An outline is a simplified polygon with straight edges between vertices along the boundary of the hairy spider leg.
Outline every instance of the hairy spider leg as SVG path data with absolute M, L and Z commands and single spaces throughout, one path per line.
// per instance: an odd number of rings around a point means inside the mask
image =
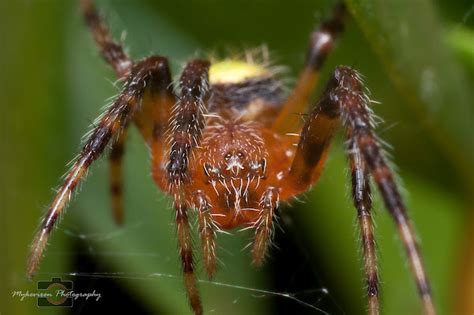
M 192 239 L 191 231 L 188 216 L 188 207 L 182 197 L 177 200 L 175 200 L 174 205 L 176 213 L 176 223 L 178 240 L 179 252 L 182 263 L 184 285 L 186 290 L 189 302 L 193 312 L 197 315 L 203 314 L 203 310 L 194 270 Z
M 263 194 L 261 198 L 258 218 L 254 224 L 255 232 L 252 251 L 252 263 L 256 266 L 261 266 L 268 253 L 269 248 L 272 243 L 273 238 L 275 221 L 276 217 L 275 213 L 279 205 L 279 194 L 278 189 L 269 186 Z
M 34 275 L 41 259 L 49 237 L 56 222 L 69 201 L 74 190 L 79 182 L 86 174 L 90 166 L 102 153 L 106 146 L 113 137 L 119 134 L 131 119 L 140 106 L 140 102 L 144 92 L 153 77 L 161 73 L 161 64 L 157 58 L 150 57 L 137 63 L 133 68 L 121 92 L 109 108 L 99 118 L 79 155 L 76 159 L 70 171 L 68 172 L 62 185 L 57 192 L 56 196 L 42 220 L 38 232 L 37 232 L 32 245 L 27 267 L 27 276 L 31 279 Z
M 209 82 L 208 73 L 210 65 L 209 61 L 197 59 L 188 62 L 183 71 L 179 82 L 181 89 L 181 93 L 180 98 L 173 109 L 170 129 L 171 137 L 169 160 L 167 166 L 168 178 L 169 182 L 179 187 L 188 180 L 187 176 L 189 157 L 192 149 L 198 146 L 205 123 L 204 113 L 206 112 L 206 104 L 209 92 Z
M 366 286 L 368 301 L 368 311 L 370 315 L 377 315 L 380 313 L 379 309 L 379 281 L 376 251 L 376 244 L 374 234 L 374 229 L 372 217 L 372 204 L 370 182 L 370 175 L 360 150 L 355 141 L 351 130 L 348 128 L 347 135 L 348 143 L 347 147 L 348 151 L 348 156 L 351 169 L 352 189 L 352 195 L 353 203 L 357 210 L 357 214 L 364 260 L 364 267 L 366 278 Z
M 188 216 L 188 208 L 183 188 L 188 179 L 186 175 L 187 165 L 192 148 L 197 145 L 200 138 L 200 129 L 204 127 L 203 107 L 206 99 L 208 62 L 199 60 L 192 61 L 188 64 L 183 72 L 180 82 L 181 88 L 181 98 L 177 101 L 173 91 L 170 69 L 166 59 L 161 57 L 162 71 L 159 81 L 153 83 L 154 88 L 146 91 L 143 98 L 143 110 L 135 117 L 135 122 L 141 132 L 144 139 L 150 144 L 152 156 L 152 176 L 157 186 L 173 195 L 176 214 L 176 224 L 180 257 L 182 262 L 184 284 L 191 307 L 196 314 L 202 314 L 202 307 L 199 295 L 194 269 L 192 239 Z M 215 265 L 215 256 L 209 251 L 204 251 L 205 264 L 209 271 L 210 265 Z M 201 233 L 202 243 L 209 244 L 208 233 Z M 199 218 L 201 218 L 201 211 L 206 214 L 210 210 L 203 204 L 202 208 L 198 209 Z M 170 163 L 174 163 L 180 166 L 173 168 Z M 212 224 L 212 217 L 207 221 Z M 212 251 L 216 245 L 212 243 Z M 168 158 L 168 163 L 163 162 Z M 168 153 L 167 147 L 171 147 Z M 188 137 L 189 132 L 193 135 Z
M 99 48 L 104 59 L 113 68 L 118 79 L 124 79 L 129 72 L 132 66 L 132 61 L 123 50 L 122 46 L 114 41 L 102 18 L 91 0 L 82 0 L 80 2 L 84 17 L 86 23 L 90 29 L 94 39 Z M 123 175 L 122 165 L 123 155 L 127 132 L 128 124 L 119 136 L 117 140 L 113 145 L 109 157 L 109 168 L 110 174 L 109 176 L 111 196 L 112 212 L 114 219 L 117 224 L 122 224 L 124 215 L 123 189 Z
M 328 55 L 332 51 L 337 37 L 343 31 L 344 19 L 347 14 L 345 5 L 341 2 L 334 7 L 331 18 L 320 25 L 311 35 L 304 68 L 300 74 L 296 85 L 286 101 L 277 117 L 273 123 L 272 129 L 282 134 L 300 131 L 300 114 L 306 111 L 311 95 L 315 88 L 317 83 L 320 71 Z
M 179 99 L 173 109 L 170 124 L 170 141 L 169 158 L 166 168 L 168 183 L 167 191 L 174 197 L 174 207 L 176 211 L 176 222 L 179 248 L 182 265 L 185 286 L 190 304 L 195 314 L 202 314 L 203 310 L 197 286 L 196 277 L 194 271 L 192 241 L 188 216 L 188 209 L 189 197 L 186 193 L 185 187 L 191 180 L 188 176 L 188 171 L 190 155 L 195 147 L 199 145 L 201 138 L 201 132 L 205 125 L 205 114 L 209 91 L 209 61 L 197 59 L 188 62 L 183 71 L 179 81 L 181 92 Z
M 92 0 L 81 0 L 80 2 L 86 24 L 88 25 L 92 33 L 94 39 L 100 50 L 103 57 L 107 63 L 111 65 L 119 79 L 125 78 L 132 68 L 133 62 L 124 51 L 121 45 L 115 42 L 112 38 L 109 31 L 95 7 Z
M 374 131 L 374 127 L 369 106 L 370 101 L 364 91 L 364 87 L 359 74 L 349 67 L 339 66 L 335 70 L 317 107 L 314 109 L 304 127 L 294 160 L 289 175 L 289 180 L 295 182 L 300 189 L 304 185 L 308 185 L 319 176 L 330 139 L 337 128 L 336 121 L 340 120 L 350 136 L 349 142 L 356 144 L 351 148 L 356 150 L 356 154 L 362 156 L 381 194 L 386 207 L 396 224 L 402 241 L 405 248 L 418 289 L 419 294 L 423 301 L 425 313 L 431 315 L 436 314 L 429 285 L 415 233 L 413 229 L 405 207 L 392 174 Z M 374 273 L 367 279 L 368 283 L 373 280 Z M 371 265 L 371 270 L 376 270 L 376 266 Z M 373 282 L 369 289 L 374 289 Z M 306 173 L 301 172 L 306 168 Z M 307 172 L 311 168 L 313 172 Z M 375 293 L 369 291 L 369 295 Z M 364 251 L 364 255 L 369 254 Z M 370 258 L 365 258 L 366 262 Z
M 209 279 L 212 279 L 216 271 L 216 231 L 218 230 L 211 211 L 212 206 L 203 191 L 197 190 L 194 195 L 194 204 L 197 205 L 198 217 L 199 233 L 201 240 L 201 246 L 205 269 Z

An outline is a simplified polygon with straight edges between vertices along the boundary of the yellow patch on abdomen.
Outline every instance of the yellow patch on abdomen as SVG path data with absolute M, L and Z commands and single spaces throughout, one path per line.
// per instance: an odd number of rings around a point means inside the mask
M 243 82 L 249 79 L 267 76 L 270 75 L 270 71 L 264 67 L 264 66 L 239 60 L 223 60 L 225 61 L 220 61 L 211 65 L 209 72 L 209 80 L 211 85 L 216 84 L 234 84 Z

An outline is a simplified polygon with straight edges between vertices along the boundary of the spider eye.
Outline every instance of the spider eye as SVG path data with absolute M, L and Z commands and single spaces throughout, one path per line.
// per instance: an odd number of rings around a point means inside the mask
M 241 160 L 245 158 L 245 154 L 241 151 L 237 151 L 236 153 L 232 152 L 228 152 L 224 157 L 224 158 L 227 162 L 229 160 L 234 156 L 235 156 L 239 159 Z
M 266 167 L 266 159 L 262 158 L 259 162 L 253 162 L 251 165 L 252 170 L 257 174 L 262 175 L 260 176 L 265 177 Z

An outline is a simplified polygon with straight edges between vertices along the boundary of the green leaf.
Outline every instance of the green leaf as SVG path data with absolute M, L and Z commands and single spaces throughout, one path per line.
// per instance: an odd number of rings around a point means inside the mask
M 471 74 L 474 73 L 474 31 L 464 26 L 454 26 L 448 30 L 446 35 L 448 43 L 458 55 L 466 66 L 467 66 Z
M 52 131 L 47 127 L 54 126 L 59 130 L 64 128 L 65 122 L 61 119 L 64 115 L 64 108 L 58 107 L 52 112 L 50 105 L 56 106 L 65 101 L 64 86 L 59 78 L 63 64 L 60 41 L 63 33 L 56 23 L 62 23 L 63 6 L 58 4 L 47 7 L 37 2 L 12 1 L 0 3 L 0 41 L 2 45 L 0 52 L 0 174 L 0 247 L 1 251 L 0 268 L 0 314 L 27 314 L 38 313 L 58 314 L 61 310 L 57 308 L 38 308 L 36 297 L 26 297 L 22 300 L 13 296 L 13 292 L 37 292 L 37 281 L 51 281 L 50 277 L 39 274 L 32 282 L 26 279 L 26 267 L 27 257 L 33 234 L 37 228 L 43 207 L 51 196 L 51 185 L 55 184 L 60 174 L 50 170 L 65 159 L 63 152 L 56 151 L 57 141 L 64 142 L 67 138 L 65 133 L 57 133 L 54 137 L 50 137 Z M 59 272 L 66 268 L 67 261 L 60 259 L 46 260 L 42 265 L 42 270 L 51 268 Z M 63 237 L 57 237 L 54 244 L 50 249 L 51 256 L 58 258 L 56 254 L 66 243 Z

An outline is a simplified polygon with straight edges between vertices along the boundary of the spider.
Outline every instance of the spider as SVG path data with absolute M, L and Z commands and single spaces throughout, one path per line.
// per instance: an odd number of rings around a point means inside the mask
M 374 180 L 388 211 L 397 225 L 426 314 L 436 314 L 431 292 L 414 232 L 392 173 L 374 131 L 375 123 L 369 106 L 370 101 L 359 73 L 348 66 L 337 66 L 320 98 L 309 112 L 303 124 L 295 113 L 304 112 L 315 88 L 319 73 L 343 26 L 347 13 L 344 4 L 336 5 L 330 18 L 311 33 L 305 64 L 294 89 L 286 97 L 281 81 L 271 67 L 243 60 L 227 59 L 212 63 L 203 59 L 193 59 L 186 64 L 176 85 L 172 82 L 167 59 L 161 56 L 152 56 L 134 62 L 113 39 L 91 0 L 80 0 L 83 14 L 103 57 L 123 82 L 122 90 L 110 106 L 98 120 L 42 221 L 32 245 L 27 270 L 28 278 L 34 276 L 55 223 L 65 208 L 72 194 L 92 163 L 102 155 L 107 145 L 112 142 L 110 162 L 113 215 L 118 224 L 123 221 L 121 162 L 127 127 L 134 122 L 151 151 L 153 180 L 160 189 L 173 198 L 178 242 L 186 293 L 193 312 L 201 315 L 203 311 L 194 270 L 190 214 L 197 214 L 203 261 L 207 275 L 212 278 L 216 270 L 216 232 L 240 227 L 254 229 L 252 261 L 257 267 L 263 263 L 271 243 L 279 203 L 288 201 L 310 189 L 321 175 L 333 136 L 341 124 L 347 137 L 347 151 L 352 177 L 352 199 L 357 212 L 362 242 L 369 314 L 379 314 L 379 280 L 371 214 L 370 177 Z M 300 136 L 296 147 L 292 135 Z

